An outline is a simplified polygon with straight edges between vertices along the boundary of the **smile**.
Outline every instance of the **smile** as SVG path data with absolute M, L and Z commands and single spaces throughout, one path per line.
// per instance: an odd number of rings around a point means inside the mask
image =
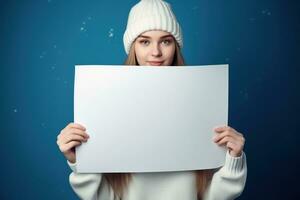
M 151 65 L 156 66 L 162 65 L 163 62 L 161 60 L 160 62 L 156 61 L 151 61 L 147 62 Z

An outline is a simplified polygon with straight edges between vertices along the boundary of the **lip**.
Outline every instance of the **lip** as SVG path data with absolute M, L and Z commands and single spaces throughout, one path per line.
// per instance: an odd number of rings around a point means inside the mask
M 162 61 L 148 61 L 149 64 L 154 66 L 158 66 L 162 64 L 164 62 Z

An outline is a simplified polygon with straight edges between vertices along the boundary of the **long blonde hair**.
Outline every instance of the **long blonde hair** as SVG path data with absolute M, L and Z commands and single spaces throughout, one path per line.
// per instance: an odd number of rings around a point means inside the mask
M 104 176 L 103 177 L 107 182 L 110 186 L 110 189 L 113 189 L 115 199 L 117 198 L 122 199 L 125 190 L 128 186 L 132 178 L 131 173 L 106 173 L 102 175 Z M 194 171 L 195 173 L 196 179 L 196 183 L 195 187 L 197 188 L 197 198 L 198 200 L 202 200 L 203 198 L 204 193 L 206 189 L 210 183 L 212 176 L 214 172 L 214 169 L 210 170 L 198 170 Z M 172 66 L 184 66 L 184 60 L 180 50 L 180 48 L 176 41 L 175 49 L 175 53 L 173 61 Z M 135 42 L 133 42 L 127 58 L 125 62 L 125 65 L 138 65 L 137 59 L 136 58 L 134 46 Z

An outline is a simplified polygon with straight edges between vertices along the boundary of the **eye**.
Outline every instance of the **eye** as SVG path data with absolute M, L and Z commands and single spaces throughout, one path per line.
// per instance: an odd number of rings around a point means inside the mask
M 166 39 L 161 42 L 165 45 L 170 45 L 172 42 L 172 40 L 170 39 Z
M 139 43 L 145 46 L 149 44 L 150 42 L 147 40 L 140 40 Z

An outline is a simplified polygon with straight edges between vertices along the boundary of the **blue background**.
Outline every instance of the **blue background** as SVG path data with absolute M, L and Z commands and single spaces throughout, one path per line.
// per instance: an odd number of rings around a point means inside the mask
M 69 1 L 54 0 L 22 1 L 1 1 L 0 15 L 1 23 L 0 73 L 1 97 L 1 161 L 0 168 L 1 186 L 0 199 L 77 199 L 68 182 L 70 170 L 56 143 L 56 138 L 62 128 L 73 119 L 73 84 L 75 64 L 122 64 L 126 57 L 123 47 L 122 37 L 125 29 L 129 10 L 137 1 L 131 0 L 115 1 L 103 0 L 85 1 L 81 0 Z M 229 125 L 243 133 L 246 139 L 245 150 L 248 161 L 248 178 L 244 193 L 239 199 L 299 199 L 299 130 L 299 43 L 299 14 L 300 7 L 298 1 L 278 0 L 231 0 L 221 1 L 213 0 L 191 1 L 169 0 L 183 29 L 184 39 L 183 53 L 187 64 L 192 65 L 219 64 L 230 63 L 230 88 Z

